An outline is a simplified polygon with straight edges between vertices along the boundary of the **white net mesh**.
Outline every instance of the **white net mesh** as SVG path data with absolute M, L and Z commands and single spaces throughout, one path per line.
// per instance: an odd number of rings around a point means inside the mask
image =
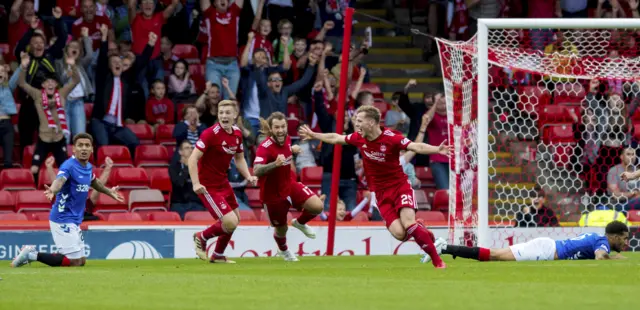
M 636 169 L 636 136 L 640 137 L 640 112 L 635 113 L 640 100 L 640 85 L 636 81 L 640 75 L 640 54 L 635 45 L 636 30 L 562 30 L 537 29 L 533 30 L 489 30 L 489 183 L 489 223 L 493 247 L 501 247 L 514 242 L 522 242 L 538 236 L 565 237 L 585 231 L 584 226 L 599 226 L 598 219 L 603 214 L 612 217 L 599 220 L 604 223 L 616 219 L 632 221 L 640 215 L 635 209 L 640 209 L 640 183 L 620 181 L 619 174 Z M 455 156 L 451 159 L 449 199 L 450 242 L 473 244 L 477 233 L 477 78 L 477 47 L 475 38 L 467 42 L 439 41 L 439 47 L 448 112 L 449 136 L 455 148 Z M 632 237 L 630 247 L 638 247 L 638 239 Z M 620 212 L 597 212 L 606 209 Z

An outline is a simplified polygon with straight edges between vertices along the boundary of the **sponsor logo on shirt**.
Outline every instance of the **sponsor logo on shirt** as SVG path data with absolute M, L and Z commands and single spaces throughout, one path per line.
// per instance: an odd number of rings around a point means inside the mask
M 236 152 L 238 147 L 236 146 L 226 147 L 224 143 L 223 142 L 222 148 L 226 154 L 234 155 Z
M 385 162 L 385 153 L 381 152 L 372 151 L 370 152 L 363 150 L 363 152 L 369 159 L 381 162 Z

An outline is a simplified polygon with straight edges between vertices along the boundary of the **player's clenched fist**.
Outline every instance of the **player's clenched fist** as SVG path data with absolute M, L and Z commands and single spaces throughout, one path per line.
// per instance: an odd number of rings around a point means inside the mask
M 203 185 L 199 184 L 195 184 L 194 182 L 193 186 L 193 190 L 196 194 L 200 195 L 205 193 L 206 192 L 206 188 Z
M 278 168 L 279 167 L 283 166 L 286 160 L 283 154 L 279 154 L 276 159 L 275 162 L 275 164 Z
M 255 176 L 250 176 L 250 177 L 246 179 L 252 186 L 255 186 L 257 184 L 258 178 Z

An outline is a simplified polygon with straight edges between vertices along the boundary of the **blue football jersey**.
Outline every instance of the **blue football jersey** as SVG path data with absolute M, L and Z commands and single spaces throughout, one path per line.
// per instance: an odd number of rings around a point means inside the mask
M 563 260 L 588 259 L 595 259 L 595 251 L 602 250 L 610 254 L 610 246 L 608 240 L 605 236 L 594 233 L 585 233 L 571 239 L 556 241 L 556 248 L 558 259 Z
M 84 167 L 75 157 L 71 157 L 62 164 L 56 178 L 65 178 L 66 182 L 56 196 L 50 215 L 50 221 L 57 223 L 72 223 L 80 226 L 83 219 L 91 183 L 95 176 L 93 173 L 91 163 L 87 163 Z

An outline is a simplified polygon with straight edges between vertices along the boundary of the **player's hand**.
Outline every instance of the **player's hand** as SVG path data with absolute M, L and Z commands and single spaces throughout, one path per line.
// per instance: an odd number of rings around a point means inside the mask
M 306 125 L 304 125 L 300 127 L 298 131 L 300 136 L 303 140 L 311 140 L 315 138 L 314 136 L 314 132 Z
M 438 154 L 444 155 L 445 156 L 450 157 L 450 156 L 454 149 L 452 145 L 447 144 L 447 140 L 445 140 L 439 145 L 438 150 Z
M 45 162 L 45 166 L 48 168 L 53 167 L 54 163 L 55 163 L 55 159 L 52 157 L 48 157 Z
M 198 183 L 199 184 L 194 183 L 193 186 L 193 190 L 196 194 L 201 195 L 205 193 L 206 193 L 206 188 L 202 185 Z
M 62 16 L 62 12 L 61 8 L 56 6 L 56 7 L 52 9 L 52 15 L 57 19 L 58 19 Z
M 250 175 L 250 177 L 246 179 L 252 186 L 256 186 L 258 179 L 257 177 L 252 175 L 251 177 Z
M 44 186 L 45 188 L 44 194 L 46 198 L 50 201 L 54 201 L 52 200 L 56 197 L 55 196 L 51 189 L 48 185 L 45 184 Z
M 123 197 L 119 192 L 119 186 L 112 187 L 114 188 L 109 189 L 109 196 L 115 200 L 119 202 L 123 202 L 125 201 Z
M 302 152 L 302 150 L 300 146 L 298 145 L 293 145 L 291 148 L 292 153 L 295 155 L 301 154 Z
M 276 167 L 280 167 L 284 165 L 286 160 L 283 154 L 279 154 L 281 155 L 278 155 L 275 161 L 275 163 Z

